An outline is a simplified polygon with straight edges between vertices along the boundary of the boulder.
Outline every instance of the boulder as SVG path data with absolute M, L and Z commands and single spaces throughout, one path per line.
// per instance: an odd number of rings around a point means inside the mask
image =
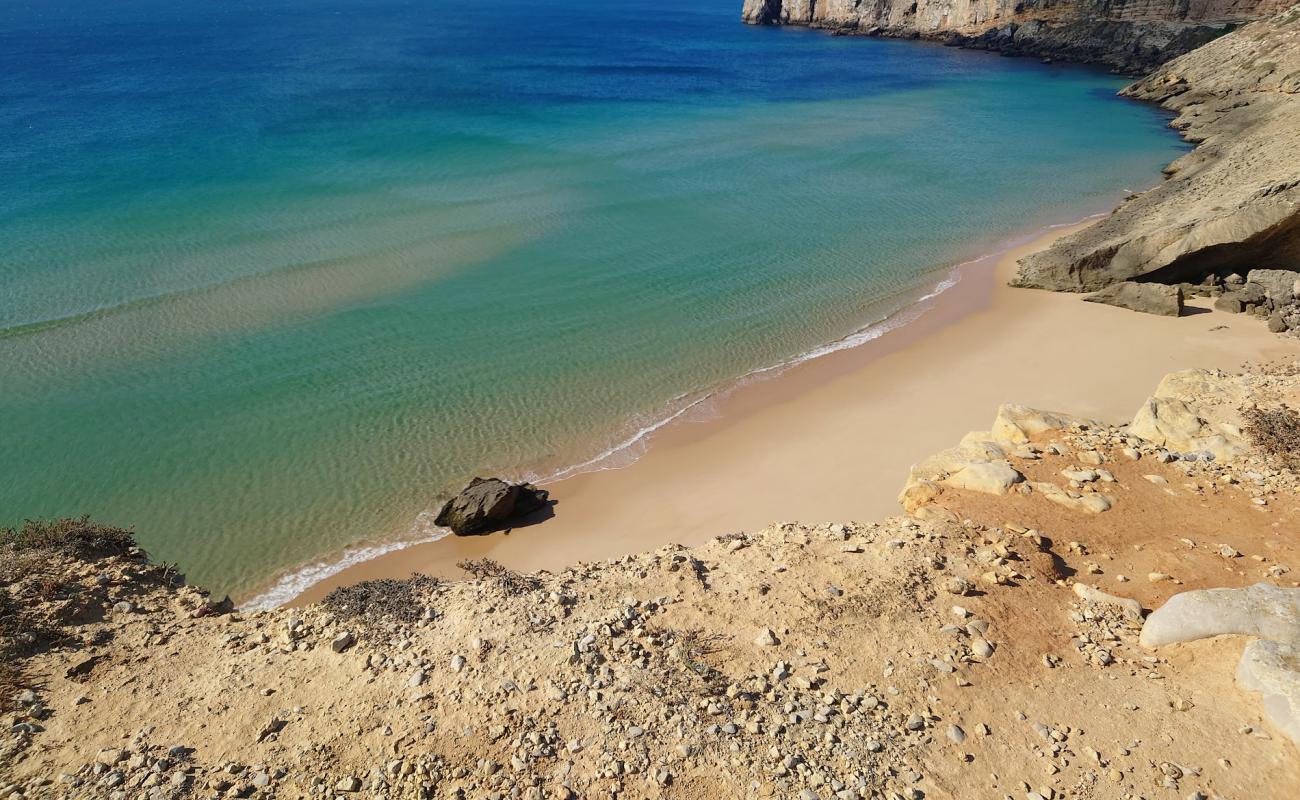
M 1241 404 L 1242 391 L 1239 381 L 1231 376 L 1208 370 L 1186 370 L 1166 375 L 1153 395 L 1141 407 L 1130 424 L 1129 432 L 1155 444 L 1180 452 L 1209 451 L 1218 459 L 1231 460 L 1245 450 L 1245 442 L 1233 420 L 1232 410 Z
M 1000 495 L 1006 494 L 1012 485 L 1021 481 L 1025 478 L 1005 460 L 966 464 L 941 482 L 950 487 L 989 494 Z
M 1240 298 L 1238 292 L 1226 292 L 1215 300 L 1214 305 L 1215 310 L 1231 313 L 1242 313 L 1244 309 L 1244 304 Z
M 1268 297 L 1263 287 L 1256 283 L 1248 283 L 1234 291 L 1227 292 L 1215 300 L 1214 306 L 1217 310 L 1226 311 L 1230 313 L 1240 313 L 1267 305 Z
M 1087 427 L 1097 425 L 1092 421 L 1066 414 L 1039 410 L 1016 404 L 1004 404 L 999 407 L 993 426 L 987 437 L 999 444 L 1019 445 L 1029 442 L 1031 437 L 1048 431 L 1065 430 L 1075 426 Z
M 1265 303 L 1268 298 L 1268 294 L 1263 286 L 1254 282 L 1249 281 L 1236 293 L 1243 303 L 1257 306 Z
M 1284 306 L 1295 302 L 1300 291 L 1300 273 L 1292 270 L 1274 269 L 1255 269 L 1248 272 L 1247 286 L 1253 284 L 1261 287 L 1266 297 L 1276 306 Z
M 898 499 L 907 514 L 913 514 L 919 510 L 928 506 L 936 501 L 943 492 L 943 487 L 931 480 L 925 479 L 916 479 L 907 484 Z
M 1181 286 L 1146 282 L 1122 281 L 1106 287 L 1084 298 L 1086 302 L 1102 303 L 1144 313 L 1167 316 L 1180 316 L 1183 310 L 1184 294 Z
M 544 508 L 548 499 L 548 493 L 528 483 L 511 484 L 496 478 L 483 478 L 475 477 L 465 488 L 442 507 L 435 520 L 436 525 L 451 528 L 456 535 L 471 535 L 501 529 L 511 520 Z
M 1260 583 L 1241 589 L 1210 589 L 1185 592 L 1175 595 L 1147 618 L 1140 636 L 1140 643 L 1147 648 L 1226 634 L 1257 636 L 1290 644 L 1300 644 L 1300 589 L 1288 589 Z
M 1295 742 L 1300 743 L 1300 646 L 1265 640 L 1257 640 L 1247 645 L 1238 666 L 1237 677 L 1238 686 L 1246 690 L 1261 693 L 1264 709 L 1270 720 L 1286 735 Z

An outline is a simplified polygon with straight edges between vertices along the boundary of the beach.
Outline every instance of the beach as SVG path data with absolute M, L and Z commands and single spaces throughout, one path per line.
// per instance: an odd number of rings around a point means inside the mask
M 1228 368 L 1300 352 L 1300 344 L 1269 333 L 1258 319 L 1212 311 L 1206 299 L 1192 299 L 1182 318 L 1158 317 L 1082 301 L 1082 296 L 1006 287 L 1019 259 L 1090 223 L 1055 228 L 1005 250 L 958 267 L 955 286 L 919 303 L 920 317 L 864 344 L 792 366 L 774 377 L 741 386 L 716 399 L 706 415 L 678 420 L 652 435 L 647 452 L 629 466 L 576 475 L 546 485 L 555 503 L 551 517 L 508 531 L 473 537 L 452 537 L 391 552 L 350 567 L 304 590 L 292 604 L 314 603 L 335 587 L 367 580 L 421 573 L 460 577 L 457 561 L 488 557 L 518 571 L 554 570 L 578 562 L 615 558 L 672 543 L 695 545 L 715 536 L 792 520 L 870 520 L 901 512 L 896 499 L 910 465 L 974 430 L 987 429 L 999 404 L 1013 398 L 1023 404 L 1117 422 L 1129 420 L 1163 374 L 1188 367 Z

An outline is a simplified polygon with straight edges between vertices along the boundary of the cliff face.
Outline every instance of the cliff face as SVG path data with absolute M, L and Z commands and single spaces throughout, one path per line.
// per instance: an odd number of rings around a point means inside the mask
M 1160 103 L 1180 115 L 1171 124 L 1198 147 L 1166 168 L 1168 181 L 1132 197 L 1105 219 L 1023 260 L 1014 285 L 1068 291 L 1091 291 L 1127 279 L 1198 283 L 1208 275 L 1245 274 L 1256 267 L 1300 270 L 1300 8 L 1299 4 L 1288 11 L 1251 24 L 1171 62 L 1123 91 L 1126 96 Z
M 803 25 L 871 35 L 939 39 L 951 44 L 1011 53 L 1102 63 L 1128 71 L 1143 72 L 1215 38 L 1240 23 L 1279 12 L 1291 3 L 1287 0 L 953 0 L 745 0 L 741 16 L 746 23 L 765 25 Z

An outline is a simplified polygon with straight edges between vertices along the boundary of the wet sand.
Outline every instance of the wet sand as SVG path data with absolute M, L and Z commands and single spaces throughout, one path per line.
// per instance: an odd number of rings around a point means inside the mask
M 959 284 L 922 304 L 926 311 L 919 319 L 866 344 L 794 366 L 778 375 L 742 386 L 715 400 L 706 419 L 680 420 L 655 433 L 645 454 L 629 466 L 573 476 L 547 485 L 555 504 L 550 518 L 506 532 L 476 537 L 454 537 L 393 552 L 349 568 L 305 590 L 293 604 L 316 601 L 334 587 L 381 577 L 405 577 L 416 572 L 460 577 L 455 564 L 462 559 L 489 557 L 519 571 L 553 570 L 577 562 L 610 558 L 674 543 L 690 545 L 736 530 L 756 530 L 776 521 L 826 522 L 875 519 L 902 512 L 896 500 L 911 464 L 955 442 L 968 431 L 988 429 L 999 403 L 1015 402 L 1118 422 L 1128 420 L 1166 372 L 1191 367 L 1235 368 L 1244 362 L 1300 353 L 1300 341 L 1271 335 L 1260 320 L 1211 311 L 1208 300 L 1193 300 L 1182 318 L 1157 317 L 1081 301 L 1081 296 L 1006 287 L 1018 258 L 1083 225 L 1058 228 L 1032 241 L 961 267 Z

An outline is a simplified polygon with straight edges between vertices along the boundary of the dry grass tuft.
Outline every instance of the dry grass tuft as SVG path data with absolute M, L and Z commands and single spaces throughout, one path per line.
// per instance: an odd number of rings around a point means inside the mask
M 144 561 L 146 555 L 137 547 L 132 531 L 91 522 L 88 517 L 51 520 L 28 520 L 19 528 L 0 528 L 0 709 L 10 707 L 16 693 L 30 683 L 23 667 L 26 657 L 68 641 L 64 626 L 51 610 L 76 593 L 67 580 L 64 570 L 68 558 L 89 561 L 124 556 Z
M 129 530 L 92 522 L 87 515 L 76 519 L 68 518 L 53 520 L 26 520 L 20 528 L 0 528 L 0 558 L 32 552 L 66 555 L 86 560 L 131 554 L 136 547 L 134 534 Z
M 1246 424 L 1244 428 L 1253 445 L 1267 456 L 1286 468 L 1300 471 L 1300 413 L 1284 404 L 1276 408 L 1262 409 L 1257 406 L 1241 410 Z
M 377 579 L 334 589 L 323 599 L 322 604 L 338 617 L 374 623 L 386 619 L 401 623 L 413 623 L 420 619 L 431 595 L 442 582 L 439 578 L 422 574 L 418 574 L 404 580 L 390 579 Z
M 484 558 L 475 560 L 465 560 L 457 563 L 457 567 L 479 580 L 496 579 L 508 595 L 519 595 L 534 591 L 541 587 L 541 580 L 531 575 L 524 575 L 509 569 L 493 559 Z

